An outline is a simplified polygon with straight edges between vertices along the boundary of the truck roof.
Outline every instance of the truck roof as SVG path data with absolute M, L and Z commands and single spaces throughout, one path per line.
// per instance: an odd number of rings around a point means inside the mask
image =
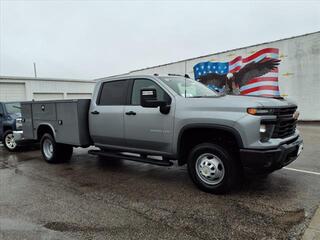
M 182 75 L 165 75 L 149 74 L 135 75 L 131 74 L 127 74 L 125 75 L 120 75 L 103 78 L 101 78 L 97 81 L 99 82 L 104 81 L 102 82 L 109 81 L 124 79 L 131 80 L 139 78 L 150 78 L 167 77 L 186 77 Z
M 20 103 L 20 101 L 0 101 L 0 103 L 6 104 L 9 103 Z

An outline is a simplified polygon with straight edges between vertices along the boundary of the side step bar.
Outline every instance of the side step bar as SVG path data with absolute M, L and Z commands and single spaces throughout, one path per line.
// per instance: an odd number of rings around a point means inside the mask
M 114 152 L 109 152 L 97 150 L 89 150 L 88 153 L 94 155 L 106 157 L 116 158 L 133 161 L 151 164 L 161 166 L 172 166 L 173 164 L 173 162 L 166 160 L 159 160 L 148 158 L 143 158 L 135 156 L 131 156 L 118 153 Z

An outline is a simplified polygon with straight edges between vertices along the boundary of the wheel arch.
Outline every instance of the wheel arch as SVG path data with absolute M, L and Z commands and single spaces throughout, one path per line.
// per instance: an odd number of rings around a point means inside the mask
M 3 125 L 3 134 L 7 131 L 13 131 L 14 130 L 12 126 L 8 125 Z
M 240 134 L 235 128 L 228 126 L 216 124 L 188 124 L 181 129 L 178 136 L 177 149 L 177 151 L 178 165 L 182 165 L 186 163 L 186 157 L 184 151 L 183 153 L 185 138 L 186 138 L 190 137 L 190 133 L 192 135 L 195 131 L 199 130 L 211 132 L 226 133 L 230 136 L 236 141 L 237 147 L 238 149 L 243 148 L 243 142 Z
M 52 137 L 56 138 L 55 137 L 55 131 L 52 125 L 48 123 L 43 123 L 39 124 L 39 125 L 37 129 L 37 140 L 39 140 L 40 141 L 42 136 L 46 133 L 48 133 L 52 135 Z

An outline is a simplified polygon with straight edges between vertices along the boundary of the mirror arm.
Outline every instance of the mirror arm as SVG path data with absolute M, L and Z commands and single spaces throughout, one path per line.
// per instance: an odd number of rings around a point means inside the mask
M 170 112 L 171 106 L 166 104 L 167 105 L 164 105 L 160 106 L 160 112 L 163 114 L 168 114 Z

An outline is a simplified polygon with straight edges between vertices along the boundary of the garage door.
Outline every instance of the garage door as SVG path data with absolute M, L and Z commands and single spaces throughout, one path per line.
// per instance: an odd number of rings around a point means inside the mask
M 24 83 L 6 83 L 0 82 L 0 101 L 22 101 L 26 100 L 26 96 L 25 85 Z
M 67 94 L 66 98 L 69 99 L 91 99 L 91 93 L 67 93 Z
M 59 100 L 64 99 L 63 94 L 64 93 L 33 93 L 33 99 L 36 100 Z

